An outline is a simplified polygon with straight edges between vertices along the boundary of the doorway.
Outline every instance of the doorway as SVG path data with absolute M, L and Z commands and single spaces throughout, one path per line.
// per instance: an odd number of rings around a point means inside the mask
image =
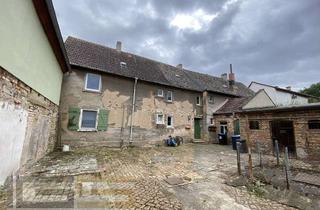
M 273 145 L 275 145 L 275 140 L 278 140 L 279 148 L 279 149 L 282 153 L 285 149 L 285 147 L 288 147 L 288 152 L 292 154 L 295 154 L 296 150 L 295 149 L 295 143 L 294 132 L 293 121 L 285 120 L 275 120 L 270 122 L 271 124 L 271 133 L 272 137 Z
M 197 139 L 201 139 L 201 118 L 194 118 L 194 138 Z

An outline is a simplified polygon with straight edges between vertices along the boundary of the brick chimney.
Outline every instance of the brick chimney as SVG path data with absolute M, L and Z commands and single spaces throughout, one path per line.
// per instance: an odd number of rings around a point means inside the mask
M 229 79 L 229 85 L 232 86 L 235 84 L 235 76 L 233 72 L 232 71 L 232 64 L 230 64 L 230 68 Z
M 178 64 L 176 67 L 180 69 L 183 69 L 183 65 L 182 64 Z
M 121 51 L 122 45 L 121 41 L 117 41 L 116 44 L 116 50 L 120 52 Z

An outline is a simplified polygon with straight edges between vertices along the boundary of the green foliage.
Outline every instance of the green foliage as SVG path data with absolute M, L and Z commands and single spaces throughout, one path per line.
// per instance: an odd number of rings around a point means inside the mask
M 319 97 L 320 99 L 320 82 L 318 83 L 312 84 L 311 86 L 300 91 L 302 93 L 310 95 L 317 97 Z M 318 102 L 320 101 L 316 99 L 312 99 L 311 102 Z

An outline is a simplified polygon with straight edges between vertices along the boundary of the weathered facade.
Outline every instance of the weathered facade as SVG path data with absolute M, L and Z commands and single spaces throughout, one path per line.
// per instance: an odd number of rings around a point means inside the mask
M 6 171 L 1 171 L 0 177 L 3 179 L 8 175 L 7 172 L 14 170 L 20 166 L 24 165 L 30 161 L 36 161 L 48 152 L 52 151 L 56 143 L 57 135 L 58 106 L 28 86 L 4 69 L 0 68 L 0 114 L 1 118 L 0 125 L 2 131 L 1 134 L 1 159 L 3 160 L 1 169 L 6 169 Z
M 84 90 L 85 84 L 86 72 L 84 71 L 73 69 L 71 73 L 65 75 L 63 86 L 61 99 L 62 123 L 62 140 L 64 144 L 69 144 L 73 146 L 93 145 L 120 146 L 122 141 L 126 144 L 130 141 L 131 121 L 132 119 L 132 144 L 141 146 L 146 145 L 162 144 L 162 140 L 170 135 L 177 135 L 185 137 L 187 139 L 193 135 L 194 129 L 192 126 L 194 117 L 198 114 L 202 112 L 202 106 L 196 107 L 196 98 L 200 93 L 189 91 L 185 91 L 180 89 L 152 84 L 137 80 L 136 91 L 136 99 L 134 111 L 132 114 L 132 99 L 135 80 L 127 79 L 106 74 L 101 74 L 101 91 L 97 93 Z M 95 110 L 104 109 L 109 111 L 107 125 L 105 131 L 92 130 L 92 131 L 81 130 L 81 124 L 76 131 L 68 129 L 69 117 L 69 109 L 75 107 L 86 110 Z M 164 96 L 157 96 L 157 90 L 162 90 L 163 92 L 172 91 L 173 102 L 168 102 Z M 156 124 L 156 113 L 163 114 L 164 119 L 163 124 Z M 168 115 L 172 117 L 172 125 L 168 125 L 167 119 Z
M 52 2 L 48 0 L 44 1 L 19 1 L 14 0 L 2 2 L 0 9 L 0 22 L 5 30 L 1 30 L 0 51 L 0 127 L 1 132 L 0 139 L 0 158 L 2 162 L 0 169 L 0 185 L 4 182 L 7 176 L 23 168 L 27 164 L 36 161 L 48 152 L 52 151 L 57 141 L 57 133 L 58 111 L 62 78 L 64 72 L 68 71 L 69 65 L 60 33 L 55 17 Z M 16 13 L 20 14 L 18 17 Z
M 320 104 L 310 104 L 310 105 L 294 107 L 290 107 L 282 109 L 256 110 L 246 111 L 239 113 L 240 119 L 241 134 L 254 149 L 256 141 L 259 141 L 265 153 L 273 154 L 274 150 L 274 140 L 278 141 L 281 152 L 284 152 L 284 147 L 288 147 L 289 151 L 293 157 L 297 157 L 299 159 L 314 159 L 319 160 L 320 150 Z
M 117 50 L 75 38 L 69 37 L 66 41 L 66 47 L 72 69 L 70 73 L 65 74 L 63 83 L 61 104 L 62 118 L 62 142 L 75 147 L 79 146 L 90 145 L 120 146 L 124 144 L 129 144 L 143 146 L 161 144 L 170 135 L 184 137 L 185 141 L 195 140 L 214 141 L 216 133 L 209 131 L 209 127 L 213 126 L 212 114 L 222 106 L 229 98 L 246 97 L 253 94 L 250 90 L 242 84 L 234 81 L 230 82 L 227 78 L 219 78 L 183 69 L 181 64 L 175 67 L 125 52 L 121 51 L 121 44 L 117 43 Z

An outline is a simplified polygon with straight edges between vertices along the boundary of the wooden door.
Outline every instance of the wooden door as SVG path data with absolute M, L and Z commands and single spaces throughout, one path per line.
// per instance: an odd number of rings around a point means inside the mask
M 202 119 L 196 118 L 194 120 L 194 138 L 197 139 L 201 139 L 201 120 Z

